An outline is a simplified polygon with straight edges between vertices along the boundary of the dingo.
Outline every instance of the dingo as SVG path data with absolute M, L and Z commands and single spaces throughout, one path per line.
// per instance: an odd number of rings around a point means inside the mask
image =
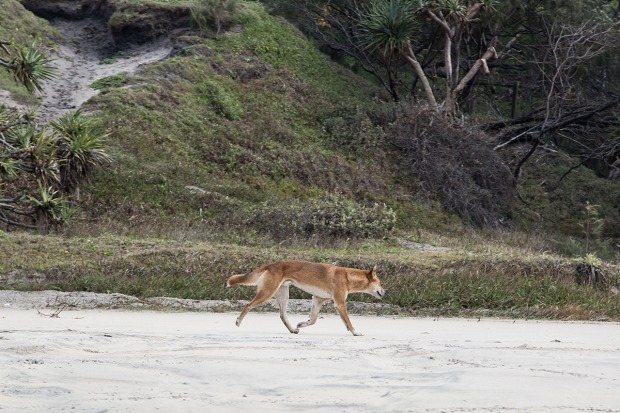
M 236 284 L 257 286 L 256 296 L 246 306 L 236 320 L 236 326 L 240 325 L 243 319 L 252 308 L 274 297 L 280 307 L 280 318 L 291 333 L 297 334 L 300 328 L 315 324 L 320 310 L 323 304 L 330 299 L 334 301 L 334 305 L 349 331 L 355 336 L 362 335 L 355 331 L 350 321 L 346 306 L 346 299 L 349 293 L 367 293 L 379 299 L 383 298 L 386 292 L 382 287 L 376 273 L 376 265 L 369 271 L 325 264 L 300 261 L 279 261 L 274 263 L 260 267 L 246 274 L 237 274 L 230 277 L 226 283 L 226 287 L 230 287 Z M 309 320 L 298 324 L 296 328 L 291 327 L 286 314 L 290 284 L 312 294 L 312 305 Z

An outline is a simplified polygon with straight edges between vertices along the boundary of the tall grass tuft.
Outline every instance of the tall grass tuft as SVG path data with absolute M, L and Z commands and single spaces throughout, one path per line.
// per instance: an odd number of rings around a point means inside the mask
M 235 17 L 238 6 L 238 0 L 195 0 L 190 9 L 191 17 L 192 21 L 200 31 L 206 34 L 210 33 L 214 33 L 216 37 L 219 37 L 221 31 L 226 29 L 235 21 Z

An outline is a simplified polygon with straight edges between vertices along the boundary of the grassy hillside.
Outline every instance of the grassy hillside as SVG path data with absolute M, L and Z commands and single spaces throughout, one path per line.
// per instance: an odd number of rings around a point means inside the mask
M 223 290 L 223 280 L 232 273 L 243 272 L 270 261 L 288 258 L 312 260 L 362 268 L 379 262 L 380 273 L 390 293 L 386 300 L 410 313 L 444 315 L 489 315 L 591 319 L 606 318 L 620 319 L 620 302 L 617 291 L 620 275 L 617 247 L 612 243 L 620 195 L 618 186 L 579 169 L 568 177 L 558 191 L 550 186 L 572 160 L 549 161 L 543 156 L 525 171 L 522 195 L 527 204 L 515 201 L 513 228 L 499 231 L 472 229 L 434 203 L 416 201 L 417 183 L 401 169 L 401 160 L 382 127 L 392 111 L 380 87 L 329 60 L 287 22 L 268 15 L 259 3 L 243 2 L 229 31 L 209 38 L 188 32 L 177 38 L 173 57 L 132 74 L 119 74 L 94 82 L 101 93 L 85 106 L 110 132 L 109 151 L 115 161 L 111 168 L 99 171 L 89 185 L 83 188 L 82 207 L 75 221 L 52 235 L 0 232 L 0 288 L 80 290 L 133 294 L 142 297 L 162 295 L 201 299 L 251 297 L 252 289 Z M 598 291 L 574 283 L 575 266 L 585 251 L 581 227 L 585 200 L 600 204 L 607 226 L 593 238 L 612 288 Z M 131 26 L 142 14 L 126 12 L 122 25 Z M 448 251 L 424 251 L 414 242 L 446 247 Z M 148 7 L 148 2 L 118 2 L 128 6 Z M 181 6 L 181 2 L 158 2 Z M 13 0 L 2 0 L 18 8 Z M 297 291 L 295 297 L 308 297 Z
M 87 212 L 106 229 L 114 221 L 131 233 L 171 236 L 181 228 L 199 238 L 211 239 L 214 229 L 248 233 L 246 221 L 256 216 L 256 207 L 273 208 L 295 201 L 302 202 L 335 193 L 365 205 L 382 204 L 404 211 L 415 206 L 397 201 L 409 192 L 402 180 L 380 127 L 374 124 L 368 115 L 380 110 L 380 104 L 366 104 L 381 98 L 378 88 L 329 61 L 287 23 L 268 16 L 259 4 L 249 3 L 242 6 L 239 17 L 244 30 L 214 39 L 186 36 L 179 39 L 179 51 L 170 59 L 148 67 L 135 76 L 117 76 L 97 82 L 104 92 L 91 102 L 111 134 L 111 152 L 117 161 L 112 171 L 101 172 L 93 184 Z

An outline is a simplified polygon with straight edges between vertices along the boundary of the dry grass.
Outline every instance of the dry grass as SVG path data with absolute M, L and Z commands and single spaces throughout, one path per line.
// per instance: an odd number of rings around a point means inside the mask
M 272 247 L 268 248 L 199 242 L 187 242 L 105 236 L 94 238 L 72 238 L 3 233 L 0 237 L 0 288 L 27 290 L 57 289 L 63 291 L 118 292 L 143 298 L 161 296 L 184 298 L 237 300 L 252 298 L 253 288 L 224 289 L 224 281 L 230 274 L 248 271 L 260 265 L 280 259 L 301 259 L 362 268 L 378 263 L 383 283 L 390 293 L 385 301 L 402 309 L 403 313 L 446 315 L 485 315 L 569 319 L 620 319 L 620 299 L 610 291 L 599 291 L 574 283 L 575 261 L 546 253 L 523 253 L 522 249 L 495 245 L 488 241 L 486 247 L 479 246 L 477 251 L 453 248 L 450 252 L 423 252 L 402 246 L 393 241 L 369 241 L 354 243 L 343 243 L 329 247 Z M 605 269 L 613 285 L 618 285 L 620 265 L 607 264 Z M 304 293 L 293 288 L 291 298 L 310 298 Z M 371 298 L 354 294 L 352 301 L 373 302 Z

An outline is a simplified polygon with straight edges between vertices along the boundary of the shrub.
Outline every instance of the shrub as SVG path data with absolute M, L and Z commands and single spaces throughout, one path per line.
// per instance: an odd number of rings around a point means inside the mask
M 447 119 L 433 111 L 416 109 L 403 106 L 397 110 L 393 121 L 388 127 L 388 135 L 392 143 L 398 148 L 405 158 L 405 169 L 419 180 L 421 185 L 420 197 L 430 199 L 439 198 L 447 209 L 478 226 L 500 227 L 506 224 L 511 214 L 511 205 L 516 197 L 516 193 L 511 172 L 500 157 L 492 148 L 485 134 L 466 128 L 459 128 L 449 123 Z
M 396 222 L 396 216 L 394 211 L 384 205 L 375 204 L 371 206 L 359 205 L 340 196 L 331 196 L 326 199 L 315 199 L 304 202 L 295 202 L 288 205 L 265 203 L 254 209 L 250 224 L 254 225 L 259 231 L 268 233 L 276 239 L 282 239 L 299 236 L 304 238 L 321 237 L 332 239 L 341 238 L 384 238 L 392 231 Z
M 584 285 L 588 285 L 594 288 L 603 289 L 607 283 L 604 273 L 600 266 L 601 262 L 595 255 L 587 253 L 582 261 L 577 265 L 575 277 L 578 284 Z
M 194 4 L 191 8 L 191 17 L 192 21 L 198 28 L 201 32 L 206 33 L 214 32 L 218 37 L 222 29 L 223 31 L 234 23 L 237 9 L 237 0 L 194 0 Z
M 337 109 L 334 114 L 323 121 L 323 129 L 330 141 L 334 143 L 336 147 L 343 148 L 358 153 L 363 153 L 375 149 L 385 142 L 385 134 L 381 125 L 375 125 L 363 109 L 358 106 L 354 110 L 344 107 Z

